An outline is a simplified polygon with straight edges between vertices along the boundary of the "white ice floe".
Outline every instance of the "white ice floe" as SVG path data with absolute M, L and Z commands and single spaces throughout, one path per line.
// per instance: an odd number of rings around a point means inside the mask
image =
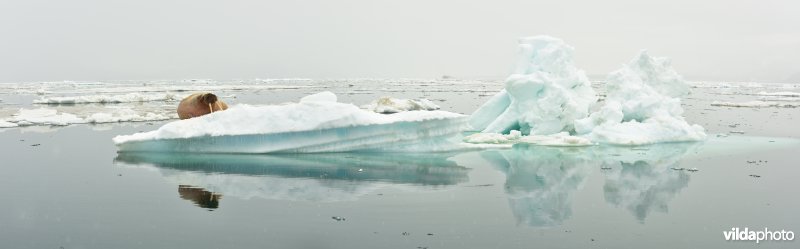
M 399 99 L 388 97 L 382 97 L 378 99 L 367 105 L 363 106 L 364 109 L 370 110 L 377 113 L 381 113 L 385 114 L 402 112 L 407 111 L 431 111 L 440 109 L 440 107 L 431 101 L 427 99 Z
M 524 136 L 519 139 L 519 142 L 524 143 L 534 144 L 546 146 L 566 147 L 577 146 L 589 146 L 594 144 L 591 140 L 583 137 L 573 136 L 566 132 L 562 132 L 557 134 L 547 135 L 534 135 Z
M 602 143 L 632 145 L 666 142 L 695 141 L 704 140 L 706 136 L 704 128 L 698 125 L 691 125 L 684 119 L 680 98 L 688 93 L 688 86 L 678 73 L 672 68 L 668 59 L 660 57 L 652 57 L 643 51 L 622 68 L 610 74 L 607 81 L 607 95 L 604 106 L 587 118 L 575 121 L 575 129 L 577 133 L 589 138 L 593 141 Z
M 334 93 L 327 91 L 323 91 L 325 92 L 322 92 L 306 96 L 301 98 L 299 102 L 337 102 L 337 97 Z
M 713 106 L 737 107 L 761 108 L 770 107 L 778 107 L 791 108 L 800 107 L 800 103 L 790 103 L 770 101 L 758 101 L 736 102 L 729 102 L 715 101 L 710 104 Z
M 15 123 L 12 123 L 4 120 L 0 120 L 0 128 L 7 128 L 16 127 L 19 126 Z
M 597 97 L 585 73 L 574 66 L 572 57 L 573 48 L 559 39 L 546 36 L 534 36 L 520 39 L 518 61 L 514 73 L 508 77 L 505 83 L 505 89 L 493 97 L 472 114 L 470 122 L 474 129 L 491 133 L 506 133 L 512 130 L 519 130 L 523 134 L 546 135 L 573 130 L 573 121 L 587 116 L 591 105 L 596 102 Z
M 39 108 L 37 109 L 20 109 L 20 111 L 12 116 L 8 121 L 16 124 L 19 126 L 42 125 L 64 126 L 79 123 L 86 123 L 83 119 L 73 114 L 67 113 L 60 113 L 56 110 L 44 108 Z
M 60 112 L 58 110 L 45 108 L 39 108 L 37 109 L 20 109 L 18 112 L 8 119 L 0 121 L 0 127 L 33 126 L 37 125 L 52 126 L 65 126 L 73 124 L 100 123 L 132 122 L 155 121 L 172 119 L 176 117 L 164 114 L 152 113 L 153 112 L 140 113 L 128 108 L 119 109 L 108 112 L 103 112 L 91 113 L 84 117 L 80 117 L 76 114 Z
M 499 144 L 514 143 L 518 142 L 519 138 L 522 137 L 520 132 L 516 130 L 512 130 L 509 134 L 491 133 L 475 133 L 464 137 L 463 141 L 467 143 L 480 144 Z
M 97 113 L 92 114 L 85 118 L 85 122 L 90 123 L 106 123 L 129 122 L 135 122 L 156 121 L 167 120 L 177 118 L 175 115 L 157 114 L 158 113 L 147 112 L 143 114 L 135 112 L 134 110 L 128 109 L 121 109 L 116 111 L 108 113 L 103 112 Z
M 105 104 L 112 103 L 146 102 L 155 101 L 170 101 L 181 100 L 185 95 L 178 95 L 171 93 L 152 94 L 128 93 L 129 94 L 115 95 L 94 95 L 74 96 L 41 98 L 33 101 L 36 104 L 74 104 L 97 103 Z
M 541 145 L 546 146 L 586 146 L 593 145 L 592 141 L 586 138 L 568 135 L 570 133 L 565 132 L 549 135 L 531 135 L 523 136 L 518 130 L 512 130 L 509 134 L 491 133 L 477 133 L 469 135 L 463 138 L 464 143 L 477 144 L 505 144 L 524 143 Z
M 800 97 L 800 93 L 796 92 L 782 91 L 784 92 L 765 92 L 763 91 L 758 93 L 755 95 L 766 96 L 773 96 L 792 97 Z
M 297 153 L 310 152 L 407 150 L 411 148 L 435 150 L 437 149 L 412 146 L 422 144 L 438 147 L 448 145 L 438 141 L 460 133 L 464 128 L 466 121 L 464 115 L 442 111 L 409 111 L 386 115 L 360 109 L 356 105 L 326 101 L 310 101 L 314 100 L 331 100 L 329 93 L 308 98 L 298 103 L 263 106 L 237 105 L 226 110 L 190 119 L 171 122 L 154 131 L 114 137 L 114 142 L 124 151 L 172 151 L 195 152 L 244 153 L 290 152 Z

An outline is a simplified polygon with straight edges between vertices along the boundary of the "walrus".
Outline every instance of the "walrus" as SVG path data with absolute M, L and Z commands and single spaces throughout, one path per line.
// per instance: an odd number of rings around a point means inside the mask
M 228 108 L 227 104 L 220 100 L 219 100 L 217 96 L 211 93 L 195 93 L 184 98 L 180 103 L 177 109 L 177 112 L 180 119 L 187 119 L 204 115 L 217 111 L 225 110 Z

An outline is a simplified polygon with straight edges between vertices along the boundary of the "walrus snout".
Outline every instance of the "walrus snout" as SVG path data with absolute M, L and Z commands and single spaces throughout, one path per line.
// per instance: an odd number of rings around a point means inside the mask
M 211 93 L 207 93 L 205 94 L 204 94 L 199 98 L 203 104 L 212 104 L 216 103 L 218 99 L 217 96 Z

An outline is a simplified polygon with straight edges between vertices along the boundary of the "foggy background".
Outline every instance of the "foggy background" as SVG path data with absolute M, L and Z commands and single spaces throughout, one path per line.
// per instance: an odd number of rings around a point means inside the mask
M 371 0 L 223 1 L 144 1 L 77 0 L 73 1 L 0 0 L 0 82 L 63 80 L 109 80 L 211 78 L 215 79 L 300 77 L 305 78 L 345 78 L 368 77 L 393 78 L 436 78 L 446 75 L 463 78 L 504 78 L 512 70 L 518 37 L 546 34 L 558 37 L 575 47 L 576 64 L 594 79 L 599 79 L 629 60 L 641 49 L 648 48 L 653 56 L 669 56 L 679 72 L 691 80 L 782 82 L 800 83 L 800 28 L 800 1 L 657 1 L 432 1 L 428 0 L 382 1 Z

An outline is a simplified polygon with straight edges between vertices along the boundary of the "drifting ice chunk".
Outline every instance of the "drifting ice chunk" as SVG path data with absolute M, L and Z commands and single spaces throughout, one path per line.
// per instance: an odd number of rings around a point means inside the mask
M 85 121 L 73 114 L 63 112 L 59 114 L 56 110 L 43 108 L 37 109 L 20 109 L 20 111 L 12 117 L 10 121 L 15 123 L 20 126 L 39 125 L 47 125 L 64 126 L 77 123 L 85 123 Z
M 710 105 L 715 106 L 738 107 L 749 107 L 753 108 L 774 107 L 785 107 L 789 108 L 796 107 L 800 107 L 800 104 L 794 103 L 784 103 L 769 101 L 761 101 L 735 102 L 725 102 L 715 101 Z
M 482 144 L 497 144 L 514 143 L 518 141 L 521 136 L 521 132 L 515 130 L 511 130 L 509 134 L 506 135 L 497 133 L 478 133 L 472 134 L 463 138 L 463 141 L 467 143 Z
M 17 127 L 18 125 L 14 123 L 9 122 L 2 120 L 0 120 L 0 128 L 6 128 Z
M 573 130 L 573 121 L 587 116 L 591 105 L 596 102 L 597 97 L 583 71 L 576 68 L 573 64 L 572 58 L 573 48 L 559 39 L 546 36 L 537 36 L 520 39 L 519 58 L 515 71 L 506 81 L 505 89 L 471 115 L 471 125 L 475 129 L 493 133 L 506 133 L 512 130 L 519 130 L 523 134 L 546 135 Z
M 329 91 L 326 91 L 322 92 L 306 96 L 300 99 L 300 102 L 310 102 L 314 101 L 319 102 L 337 102 L 337 96 L 333 93 Z
M 800 97 L 800 93 L 796 92 L 790 92 L 786 91 L 782 92 L 765 92 L 763 91 L 758 93 L 755 95 L 768 96 L 774 96 L 793 97 Z
M 567 131 L 555 134 L 551 135 L 532 135 L 521 137 L 519 141 L 523 143 L 535 144 L 539 145 L 548 146 L 564 147 L 583 146 L 587 146 L 595 144 L 590 140 L 586 138 L 568 135 Z
M 60 97 L 42 98 L 32 101 L 36 104 L 73 104 L 96 103 L 118 103 L 139 102 L 162 101 L 168 101 L 179 100 L 184 97 L 169 93 L 163 94 L 151 94 L 129 93 L 128 94 L 118 95 L 94 95 L 78 96 Z
M 154 113 L 148 112 L 144 114 L 140 114 L 130 109 L 122 109 L 112 113 L 95 113 L 88 116 L 85 120 L 88 123 L 93 123 L 97 124 L 102 123 L 130 122 L 157 121 L 172 119 L 177 118 L 177 117 Z
M 583 134 L 594 141 L 603 143 L 632 145 L 664 142 L 697 141 L 707 138 L 704 129 L 698 125 L 689 125 L 682 116 L 683 111 L 679 97 L 686 95 L 688 91 L 688 85 L 672 68 L 668 59 L 651 57 L 643 50 L 636 58 L 622 68 L 610 74 L 607 81 L 607 91 L 606 104 L 587 118 L 575 121 L 575 129 L 578 134 Z
M 196 118 L 171 122 L 154 131 L 114 137 L 114 141 L 122 151 L 153 151 L 239 153 L 266 153 L 277 152 L 294 153 L 317 152 L 369 151 L 404 151 L 415 150 L 432 151 L 448 149 L 453 144 L 444 140 L 461 132 L 467 124 L 464 115 L 441 111 L 411 111 L 385 115 L 363 110 L 351 104 L 321 101 L 304 101 L 304 102 L 275 106 L 260 106 L 238 105 L 222 112 L 216 112 Z
M 368 105 L 364 106 L 364 109 L 370 110 L 377 113 L 381 113 L 386 114 L 402 112 L 407 111 L 414 111 L 418 110 L 427 111 L 437 110 L 441 108 L 430 100 L 424 99 L 397 99 L 389 97 L 382 97 Z
M 135 112 L 131 109 L 121 109 L 108 113 L 103 112 L 93 113 L 83 118 L 71 113 L 58 112 L 57 110 L 44 108 L 36 109 L 22 109 L 11 118 L 6 120 L 0 120 L 0 128 L 8 127 L 42 125 L 59 126 L 65 126 L 73 124 L 82 124 L 91 123 L 95 124 L 102 123 L 131 122 L 156 121 L 172 119 L 177 117 L 167 115 L 148 112 L 143 114 Z

